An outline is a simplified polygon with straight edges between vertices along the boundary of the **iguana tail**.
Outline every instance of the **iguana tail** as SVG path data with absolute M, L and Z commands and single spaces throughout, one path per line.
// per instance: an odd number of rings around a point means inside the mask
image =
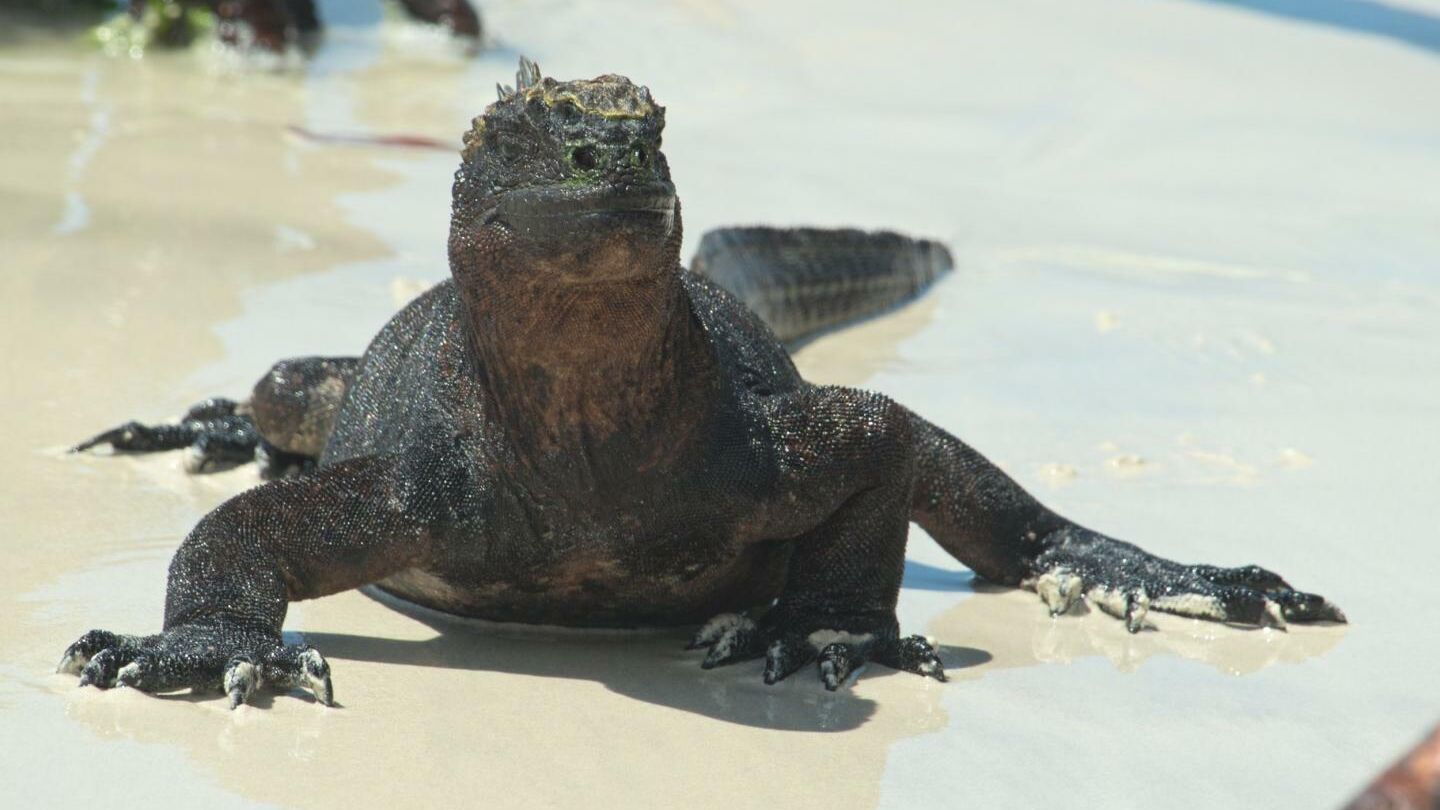
M 702 238 L 690 268 L 733 294 L 759 315 L 784 343 L 793 347 L 829 329 L 887 311 L 918 296 L 940 276 L 951 270 L 954 264 L 947 247 L 935 241 L 909 238 L 889 231 L 867 232 L 851 229 L 735 227 L 708 231 Z

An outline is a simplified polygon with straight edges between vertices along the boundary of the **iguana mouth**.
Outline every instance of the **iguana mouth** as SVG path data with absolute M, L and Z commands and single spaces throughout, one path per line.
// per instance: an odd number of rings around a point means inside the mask
M 550 221 L 594 215 L 622 215 L 633 214 L 663 216 L 673 216 L 676 203 L 674 186 L 665 180 L 635 185 L 596 187 L 551 186 L 516 190 L 504 194 L 484 218 L 488 221 L 498 221 L 508 224 L 522 224 L 528 221 Z

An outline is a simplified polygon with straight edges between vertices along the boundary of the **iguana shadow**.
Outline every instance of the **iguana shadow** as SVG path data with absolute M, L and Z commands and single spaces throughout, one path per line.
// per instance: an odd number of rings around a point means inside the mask
M 858 696 L 851 688 L 828 693 L 810 667 L 771 687 L 762 683 L 762 661 L 756 660 L 706 671 L 699 666 L 702 655 L 684 649 L 690 633 L 684 627 L 658 630 L 577 630 L 494 624 L 453 618 L 366 588 L 361 592 L 437 631 L 434 637 L 418 641 L 327 632 L 304 632 L 304 638 L 331 659 L 518 674 L 544 678 L 589 679 L 620 695 L 734 724 L 781 731 L 850 731 L 868 722 L 878 708 L 875 701 Z M 987 651 L 968 647 L 942 646 L 939 651 L 949 673 L 977 666 L 992 659 Z M 859 676 L 866 680 L 896 676 L 924 684 L 918 677 L 871 664 Z

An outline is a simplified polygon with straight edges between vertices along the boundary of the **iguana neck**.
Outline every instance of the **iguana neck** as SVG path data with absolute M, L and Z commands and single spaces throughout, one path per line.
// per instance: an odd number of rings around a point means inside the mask
M 636 476 L 663 474 L 686 452 L 688 439 L 706 419 L 716 395 L 705 382 L 716 380 L 713 355 L 682 286 L 677 258 L 668 248 L 649 251 L 614 246 L 546 261 L 500 249 L 478 259 L 479 265 L 455 274 L 479 371 L 481 391 L 530 485 L 567 491 L 578 484 L 595 491 L 632 482 Z

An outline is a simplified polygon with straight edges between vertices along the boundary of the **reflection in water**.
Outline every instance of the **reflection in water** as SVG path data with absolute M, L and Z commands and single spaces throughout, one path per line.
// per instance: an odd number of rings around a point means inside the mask
M 110 128 L 110 105 L 99 103 L 97 93 L 99 78 L 98 67 L 91 65 L 84 74 L 79 100 L 89 112 L 86 133 L 69 157 L 64 209 L 58 222 L 52 227 L 51 232 L 56 235 L 68 235 L 83 229 L 89 224 L 90 212 L 78 188 L 86 169 L 108 136 Z
M 934 622 L 928 631 L 943 641 L 963 642 L 991 652 L 993 660 L 951 673 L 954 679 L 982 678 L 991 671 L 1049 663 L 1065 663 L 1090 656 L 1103 656 L 1122 671 L 1131 672 L 1153 656 L 1172 656 L 1197 661 L 1231 675 L 1247 675 L 1278 663 L 1297 663 L 1329 652 L 1346 633 L 1347 626 L 1292 626 L 1288 631 L 1243 628 L 1151 612 L 1147 618 L 1156 628 L 1135 634 L 1128 633 L 1121 622 L 1096 610 L 1077 616 L 1050 617 L 1039 598 L 1031 592 L 982 584 L 975 586 L 976 596 L 961 601 Z

